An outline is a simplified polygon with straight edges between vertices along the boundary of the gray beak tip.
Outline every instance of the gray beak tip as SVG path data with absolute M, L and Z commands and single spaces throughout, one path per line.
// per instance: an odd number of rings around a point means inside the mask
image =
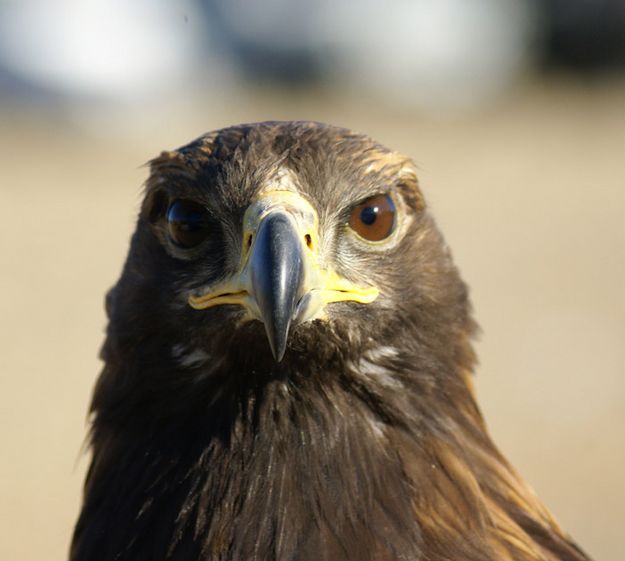
M 281 362 L 286 351 L 289 329 L 289 325 L 278 327 L 269 323 L 265 325 L 267 337 L 272 354 L 276 362 Z
M 281 348 L 276 349 L 272 349 L 272 351 L 274 358 L 278 363 L 281 362 L 284 356 L 286 349 L 286 344 L 285 344 L 281 346 Z

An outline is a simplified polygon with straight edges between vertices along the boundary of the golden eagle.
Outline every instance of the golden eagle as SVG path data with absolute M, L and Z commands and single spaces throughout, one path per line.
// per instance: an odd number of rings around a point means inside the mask
M 466 287 L 423 199 L 412 160 L 364 136 L 344 129 L 311 122 L 270 122 L 220 129 L 154 159 L 123 275 L 107 297 L 108 329 L 102 355 L 105 364 L 93 396 L 92 459 L 70 555 L 72 561 L 342 561 L 588 561 L 587 557 L 571 540 L 492 443 L 475 400 L 471 380 L 475 359 L 470 342 L 475 331 Z

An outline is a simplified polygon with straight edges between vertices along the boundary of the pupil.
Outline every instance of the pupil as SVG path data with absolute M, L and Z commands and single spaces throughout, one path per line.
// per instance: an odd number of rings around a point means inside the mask
M 368 226 L 374 224 L 377 218 L 378 212 L 379 211 L 378 207 L 369 206 L 364 208 L 361 212 L 361 219 L 362 223 Z
M 202 225 L 202 216 L 198 213 L 191 213 L 182 217 L 176 225 L 182 229 L 186 231 L 194 232 L 200 229 Z
M 181 209 L 180 210 L 179 205 L 175 205 L 170 208 L 167 219 L 174 227 L 184 231 L 189 231 L 191 232 L 199 230 L 203 225 L 203 217 L 201 213 L 193 210 Z

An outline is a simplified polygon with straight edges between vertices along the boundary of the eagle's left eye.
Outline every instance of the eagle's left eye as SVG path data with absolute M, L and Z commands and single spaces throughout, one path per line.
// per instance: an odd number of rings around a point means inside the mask
M 381 241 L 389 237 L 395 228 L 396 218 L 396 207 L 390 195 L 386 194 L 379 194 L 365 200 L 352 208 L 349 220 L 349 227 L 362 238 L 368 241 Z
M 202 205 L 189 200 L 177 199 L 172 202 L 169 207 L 166 214 L 168 233 L 175 244 L 184 248 L 191 248 L 196 246 L 206 239 L 209 233 L 208 222 L 208 213 Z

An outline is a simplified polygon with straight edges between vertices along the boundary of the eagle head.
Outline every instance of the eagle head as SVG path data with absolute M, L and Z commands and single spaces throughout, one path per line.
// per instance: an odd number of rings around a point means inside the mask
M 254 371 L 254 376 L 285 376 L 327 369 L 329 363 L 361 360 L 366 352 L 393 361 L 421 346 L 424 360 L 449 359 L 471 362 L 467 339 L 473 330 L 465 287 L 451 261 L 450 254 L 426 208 L 412 160 L 362 135 L 322 124 L 288 122 L 239 126 L 210 133 L 175 151 L 165 152 L 151 162 L 151 172 L 124 276 L 109 296 L 112 331 L 152 340 L 173 363 L 206 371 L 207 364 L 217 368 L 225 361 L 236 363 L 242 371 Z

